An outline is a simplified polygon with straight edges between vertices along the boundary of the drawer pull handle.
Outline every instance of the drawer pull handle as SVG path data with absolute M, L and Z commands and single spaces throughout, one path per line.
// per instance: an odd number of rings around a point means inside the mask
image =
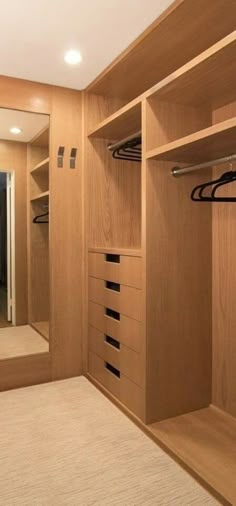
M 109 308 L 106 308 L 106 315 L 118 321 L 120 321 L 120 313 L 117 312 Z
M 110 364 L 106 362 L 104 364 L 106 369 L 112 373 L 114 375 L 119 378 L 120 378 L 120 371 L 114 367 Z
M 106 288 L 113 291 L 120 292 L 120 284 L 114 282 L 108 281 L 106 281 L 105 284 Z
M 114 254 L 107 254 L 105 255 L 106 257 L 106 262 L 119 263 L 120 263 L 120 255 Z
M 107 335 L 105 335 L 105 342 L 117 349 L 120 349 L 120 343 L 115 339 Z

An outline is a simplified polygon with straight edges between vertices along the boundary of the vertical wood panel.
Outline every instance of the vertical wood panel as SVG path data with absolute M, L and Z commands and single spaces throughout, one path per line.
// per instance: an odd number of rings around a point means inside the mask
M 213 205 L 213 403 L 236 417 L 236 271 L 235 264 L 236 242 L 236 207 L 235 203 L 218 203 Z M 236 102 L 216 110 L 213 114 L 213 124 L 236 115 Z M 236 182 L 224 187 L 223 191 L 218 195 L 235 196 L 236 192 Z M 214 169 L 214 176 L 217 178 L 224 172 L 229 170 L 229 165 L 221 166 Z M 235 171 L 235 164 L 233 168 Z
M 50 237 L 51 245 L 50 271 L 51 287 L 51 331 L 52 373 L 53 379 L 63 378 L 80 374 L 82 365 L 81 349 L 82 319 L 82 250 L 83 246 L 82 239 L 82 160 L 81 152 L 82 148 L 82 93 L 66 89 L 54 87 L 53 94 L 51 129 L 51 152 L 52 156 L 51 171 L 51 201 L 50 205 L 51 227 L 51 233 Z M 69 169 L 69 154 L 72 147 L 78 148 L 76 169 Z M 57 168 L 57 152 L 59 145 L 65 146 L 64 168 Z

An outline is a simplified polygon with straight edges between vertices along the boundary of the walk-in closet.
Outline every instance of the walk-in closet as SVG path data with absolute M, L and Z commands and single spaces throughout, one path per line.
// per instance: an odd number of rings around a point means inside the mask
M 1 331 L 0 327 L 0 391 L 53 382 L 56 413 L 60 402 L 67 402 L 62 417 L 65 427 L 67 407 L 75 399 L 77 377 L 82 376 L 77 400 L 86 412 L 96 404 L 92 392 L 105 402 L 103 416 L 108 416 L 110 405 L 113 413 L 137 427 L 206 490 L 214 504 L 236 505 L 236 270 L 234 264 L 236 249 L 236 0 L 174 0 L 147 29 L 94 79 L 81 88 L 0 76 L 0 110 L 13 110 L 40 118 L 41 128 L 22 142 L 14 143 L 14 154 L 5 169 L 15 174 L 17 221 L 15 232 L 16 264 L 15 330 L 27 326 L 42 340 L 44 346 L 27 353 L 1 357 Z M 0 141 L 0 173 L 4 168 L 3 159 L 12 141 L 3 137 Z M 62 394 L 58 394 L 58 380 L 62 380 Z M 94 420 L 100 417 L 99 408 L 94 409 Z M 106 437 L 104 425 L 97 438 Z M 194 504 L 209 504 L 199 496 L 199 502 Z M 125 504 L 136 505 L 131 499 Z

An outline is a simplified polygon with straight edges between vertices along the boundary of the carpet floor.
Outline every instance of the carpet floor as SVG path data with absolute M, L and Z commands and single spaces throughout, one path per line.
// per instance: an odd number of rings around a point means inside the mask
M 0 506 L 155 506 L 216 505 L 220 504 L 186 472 L 168 456 L 91 384 L 83 377 L 56 382 L 0 393 Z

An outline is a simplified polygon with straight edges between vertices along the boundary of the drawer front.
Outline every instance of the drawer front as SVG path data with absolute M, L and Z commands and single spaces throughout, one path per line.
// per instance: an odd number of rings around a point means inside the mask
M 89 354 L 89 373 L 110 392 L 138 417 L 142 419 L 143 394 L 143 390 L 138 386 L 120 373 L 120 377 L 116 376 L 116 374 L 106 367 L 110 367 L 109 363 L 108 363 L 95 354 L 91 352 Z M 114 372 L 118 373 L 117 368 Z
M 89 301 L 95 302 L 122 314 L 128 316 L 137 320 L 142 321 L 142 291 L 138 289 L 108 282 L 108 284 L 106 287 L 106 282 L 100 279 L 92 277 L 89 277 L 89 287 L 88 289 Z M 113 286 L 118 289 L 121 291 L 114 291 Z
M 89 276 L 97 277 L 101 279 L 115 282 L 124 285 L 137 288 L 142 288 L 142 259 L 138 257 L 133 257 L 117 255 L 108 255 L 101 253 L 94 253 L 90 252 L 88 255 L 88 270 Z
M 143 323 L 133 319 L 121 314 L 120 316 L 120 320 L 116 320 L 116 319 L 106 315 L 106 309 L 101 305 L 91 302 L 89 302 L 88 309 L 88 313 L 89 324 L 96 328 L 102 332 L 116 339 L 121 343 L 127 346 L 133 350 L 137 352 L 141 352 L 143 348 Z
M 117 368 L 128 378 L 141 387 L 143 383 L 142 378 L 143 377 L 142 372 L 143 371 L 141 358 L 141 354 L 134 351 L 122 344 L 117 340 L 105 334 L 99 330 L 89 325 L 89 350 L 96 354 L 110 364 Z

